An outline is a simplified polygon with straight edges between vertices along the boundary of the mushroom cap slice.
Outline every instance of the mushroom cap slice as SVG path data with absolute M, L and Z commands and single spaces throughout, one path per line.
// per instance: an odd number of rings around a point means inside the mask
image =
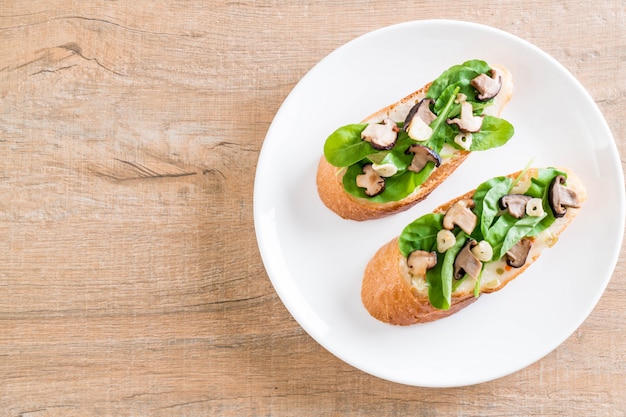
M 532 245 L 532 240 L 528 238 L 523 238 L 510 249 L 506 252 L 505 256 L 507 265 L 508 265 L 514 268 L 520 268 L 525 264 Z
M 448 119 L 447 122 L 449 124 L 456 124 L 462 132 L 470 132 L 474 133 L 480 131 L 482 124 L 484 116 L 473 116 L 473 108 L 471 103 L 464 100 L 461 104 L 461 109 L 460 118 Z
M 454 268 L 453 275 L 455 279 L 459 280 L 466 274 L 475 279 L 478 277 L 482 268 L 482 264 L 473 253 L 472 250 L 478 243 L 473 239 L 469 239 L 457 255 L 454 262 Z
M 426 123 L 426 125 L 430 125 L 437 117 L 430 109 L 430 105 L 434 103 L 434 100 L 430 98 L 424 98 L 412 107 L 404 121 L 404 130 L 408 131 L 409 124 L 410 125 L 416 116 Z
M 426 146 L 415 144 L 407 148 L 407 153 L 413 153 L 414 155 L 411 164 L 406 168 L 410 171 L 419 172 L 425 167 L 428 162 L 433 162 L 437 168 L 440 166 L 442 161 L 440 155 L 435 151 Z
M 443 222 L 443 226 L 445 229 L 452 230 L 457 225 L 468 235 L 472 233 L 477 224 L 478 219 L 475 213 L 471 210 L 476 205 L 472 199 L 464 199 L 456 202 L 450 207 L 444 216 Z
M 499 92 L 502 87 L 502 76 L 499 72 L 494 69 L 489 70 L 490 76 L 485 74 L 481 74 L 473 79 L 472 79 L 470 83 L 478 92 L 477 99 L 481 101 L 485 101 L 495 97 Z
M 555 217 L 559 218 L 565 215 L 568 207 L 579 208 L 580 206 L 580 200 L 575 191 L 564 186 L 566 179 L 563 175 L 557 175 L 553 180 L 550 186 L 548 196 L 549 203 Z
M 365 188 L 365 194 L 370 197 L 373 197 L 383 192 L 385 188 L 385 182 L 384 178 L 380 175 L 373 169 L 372 164 L 367 164 L 363 166 L 363 174 L 357 175 L 356 180 L 357 186 L 361 188 Z
M 409 269 L 410 274 L 417 277 L 424 277 L 427 270 L 433 268 L 437 263 L 437 256 L 436 252 L 429 252 L 421 250 L 417 250 L 412 252 L 411 252 L 407 258 L 407 265 Z
M 527 203 L 533 198 L 527 195 L 519 194 L 509 194 L 502 197 L 499 201 L 499 205 L 502 210 L 506 209 L 509 214 L 518 219 L 520 219 L 525 216 Z
M 361 132 L 361 139 L 371 143 L 372 147 L 378 150 L 388 150 L 393 148 L 397 139 L 399 129 L 396 123 L 389 118 L 385 118 L 381 123 L 371 123 Z

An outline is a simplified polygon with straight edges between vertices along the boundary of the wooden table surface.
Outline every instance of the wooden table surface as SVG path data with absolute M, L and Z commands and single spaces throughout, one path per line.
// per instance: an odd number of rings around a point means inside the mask
M 378 28 L 411 20 L 441 18 L 474 21 L 499 28 L 530 41 L 559 60 L 587 88 L 605 116 L 622 155 L 626 154 L 626 8 L 622 0 L 595 2 L 539 0 L 390 2 L 365 0 L 282 2 L 272 1 L 135 1 L 8 0 L 0 1 L 0 233 L 0 416 L 270 416 L 327 415 L 514 416 L 626 416 L 626 255 L 623 249 L 609 286 L 588 319 L 561 346 L 531 366 L 504 378 L 474 386 L 445 389 L 414 388 L 379 379 L 345 364 L 314 341 L 287 312 L 268 279 L 256 243 L 253 220 L 253 178 L 265 134 L 278 108 L 299 79 L 326 55 L 349 40 Z

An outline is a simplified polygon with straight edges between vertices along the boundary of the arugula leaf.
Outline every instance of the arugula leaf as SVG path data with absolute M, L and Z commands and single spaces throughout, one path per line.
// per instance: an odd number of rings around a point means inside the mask
M 564 172 L 553 168 L 546 168 L 539 171 L 536 177 L 531 178 L 531 184 L 529 188 L 525 193 L 535 198 L 540 198 L 544 197 L 545 193 L 553 179 L 558 175 L 563 175 L 566 179 L 568 175 Z
M 365 158 L 366 156 L 375 152 L 370 143 L 361 139 L 361 133 L 368 124 L 351 124 L 339 128 L 328 137 L 324 145 L 324 156 L 330 164 L 339 167 L 347 167 Z
M 343 184 L 346 191 L 356 197 L 379 203 L 401 200 L 414 192 L 426 181 L 434 169 L 434 164 L 430 163 L 419 173 L 408 171 L 413 155 L 406 152 L 409 146 L 416 143 L 404 130 L 399 131 L 396 145 L 390 150 L 375 150 L 370 143 L 362 140 L 360 135 L 368 124 L 361 123 L 347 125 L 338 129 L 329 136 L 324 145 L 324 156 L 331 165 L 338 167 L 347 168 L 343 177 Z M 479 60 L 469 60 L 460 65 L 456 65 L 443 72 L 430 86 L 426 96 L 435 100 L 434 110 L 438 117 L 429 125 L 433 131 L 431 138 L 424 144 L 440 154 L 444 144 L 449 143 L 454 147 L 459 148 L 453 141 L 459 129 L 447 124 L 446 120 L 459 114 L 461 106 L 454 102 L 459 93 L 463 93 L 472 104 L 474 112 L 480 113 L 492 101 L 480 102 L 476 100 L 476 91 L 471 85 L 471 80 L 480 74 L 489 72 L 490 68 L 486 62 Z M 507 121 L 486 115 L 481 131 L 474 134 L 471 150 L 485 150 L 505 144 L 513 134 L 513 128 Z M 380 164 L 392 164 L 399 170 L 394 176 L 386 178 L 384 192 L 374 197 L 365 196 L 364 189 L 356 186 L 356 177 L 362 174 L 362 166 L 369 162 Z M 403 123 L 397 123 L 400 128 Z
M 499 211 L 499 202 L 500 198 L 508 193 L 512 180 L 507 177 L 497 177 L 489 180 L 480 185 L 476 190 L 473 197 L 475 204 L 474 212 L 478 217 L 480 224 L 480 228 L 475 228 L 480 231 L 483 237 L 487 235 L 488 231 L 497 215 Z M 480 240 L 480 236 L 477 236 L 478 240 Z
M 394 201 L 400 200 L 410 195 L 424 183 L 434 169 L 434 163 L 428 162 L 426 166 L 418 173 L 406 170 L 399 174 L 385 179 L 385 189 L 381 195 L 377 196 L 370 200 L 375 201 L 376 197 L 381 197 L 381 202 Z
M 514 126 L 505 120 L 488 115 L 486 115 L 483 120 L 482 126 L 480 131 L 472 134 L 472 143 L 470 147 L 470 151 L 479 151 L 486 150 L 504 145 L 514 134 Z
M 498 208 L 500 198 L 509 193 L 514 180 L 508 177 L 496 177 L 484 182 L 477 187 L 473 197 L 475 204 L 474 213 L 478 216 L 479 224 L 470 237 L 479 240 L 485 240 L 491 244 L 494 252 L 493 260 L 501 259 L 515 244 L 525 237 L 534 236 L 549 227 L 555 219 L 547 200 L 550 185 L 555 176 L 565 174 L 555 168 L 539 169 L 536 177 L 532 177 L 530 190 L 525 195 L 542 198 L 545 213 L 541 216 L 525 216 L 520 219 L 515 218 L 507 212 L 501 212 Z M 454 280 L 454 260 L 470 236 L 461 231 L 456 236 L 456 243 L 443 254 L 438 253 L 438 262 L 436 266 L 428 270 L 426 274 L 429 301 L 436 309 L 450 309 L 452 294 L 466 277 L 461 280 Z M 399 238 L 400 251 L 405 257 L 415 250 L 431 251 L 436 249 L 437 234 L 443 227 L 443 214 L 427 214 L 415 220 L 404 229 Z M 474 296 L 480 296 L 481 273 L 474 284 Z
M 486 73 L 490 70 L 492 69 L 490 67 L 485 61 L 481 60 L 469 60 L 461 64 L 465 67 L 467 67 L 471 68 L 478 73 Z
M 473 114 L 478 115 L 482 114 L 485 108 L 493 104 L 493 99 L 485 101 L 477 101 L 474 98 L 476 91 L 473 86 L 470 85 L 471 80 L 461 80 L 456 83 L 451 85 L 446 88 L 435 102 L 434 107 L 434 111 L 436 114 L 440 114 L 441 110 L 445 107 L 449 99 L 452 98 L 453 104 L 446 118 L 450 118 L 459 117 L 461 110 L 461 104 L 455 102 L 458 94 L 462 94 L 466 96 L 468 103 L 469 101 L 472 105 Z
M 479 298 L 480 294 L 481 285 L 483 272 L 484 272 L 484 267 L 483 267 L 480 272 L 478 277 L 476 280 L 473 293 L 475 298 Z
M 458 253 L 461 251 L 467 239 L 467 235 L 462 231 L 457 234 L 455 244 L 445 252 L 444 258 L 442 264 L 440 281 L 441 279 L 441 297 L 446 301 L 443 305 L 448 307 L 443 309 L 449 308 L 451 301 L 452 290 L 454 277 L 454 262 Z M 429 299 L 430 297 L 430 287 L 429 288 Z M 441 309 L 443 307 L 434 306 Z
M 401 130 L 398 134 L 398 138 L 394 147 L 390 150 L 386 151 L 386 157 L 379 163 L 392 163 L 401 171 L 405 170 L 411 163 L 413 158 L 413 154 L 407 152 L 409 147 L 416 143 L 414 140 L 409 137 L 407 131 Z M 367 158 L 372 160 L 372 154 Z
M 342 180 L 344 188 L 348 193 L 356 197 L 369 199 L 369 201 L 381 203 L 400 200 L 410 195 L 424 183 L 434 169 L 434 163 L 428 162 L 426 166 L 418 173 L 406 170 L 400 171 L 392 177 L 385 178 L 385 188 L 383 192 L 371 198 L 365 194 L 365 189 L 361 188 L 356 185 L 356 177 L 362 174 L 362 167 L 365 163 L 358 163 L 349 167 L 346 171 Z
M 549 209 L 544 209 L 545 213 L 541 216 L 526 216 L 521 219 L 517 219 L 507 213 L 504 214 L 498 218 L 485 235 L 485 239 L 491 244 L 494 251 L 494 259 L 498 259 L 501 257 L 522 238 L 528 236 L 535 236 L 550 226 L 556 220 Z
M 498 259 L 504 256 L 508 250 L 509 250 L 518 242 L 523 238 L 529 235 L 529 234 L 535 227 L 538 224 L 547 216 L 544 212 L 544 215 L 535 217 L 531 216 L 526 216 L 514 223 L 511 228 L 509 228 L 500 246 L 499 253 L 493 255 Z
M 449 300 L 444 296 L 443 283 L 441 278 L 442 262 L 438 262 L 436 266 L 428 270 L 426 274 L 426 282 L 428 286 L 428 296 L 430 304 L 434 307 L 439 309 L 446 310 L 450 309 L 451 300 L 451 296 Z
M 443 227 L 443 214 L 437 214 L 431 213 L 422 216 L 405 227 L 399 237 L 399 247 L 401 252 L 404 256 L 408 256 L 412 252 L 416 250 L 432 251 L 436 247 L 437 234 Z
M 425 145 L 439 153 L 446 141 L 446 138 L 450 136 L 450 131 L 451 127 L 445 122 L 448 118 L 456 96 L 458 89 L 456 88 L 452 91 L 452 95 L 448 99 L 444 107 L 441 111 L 436 119 L 432 122 L 430 126 L 433 132 L 431 137 Z
M 492 246 L 494 255 L 493 254 L 493 259 L 499 259 L 498 254 L 503 243 L 505 237 L 507 233 L 513 226 L 517 220 L 516 218 L 505 212 L 504 214 L 497 218 L 497 219 L 484 236 L 484 240 L 486 240 Z
M 489 65 L 485 62 L 480 60 L 471 60 L 459 65 L 455 65 L 442 73 L 432 84 L 426 96 L 428 98 L 437 99 L 447 87 L 458 82 L 468 82 L 482 73 L 487 73 L 490 69 Z M 472 94 L 467 97 L 475 101 L 475 94 L 473 91 Z
M 446 118 L 452 118 L 458 116 L 460 112 L 461 105 L 453 102 L 456 100 L 458 94 L 463 94 L 467 97 L 473 97 L 475 90 L 470 84 L 470 80 L 460 80 L 444 89 L 440 96 L 436 99 L 433 109 L 436 114 L 442 114 L 442 110 L 446 107 L 448 102 L 451 101 L 454 103 L 451 110 Z

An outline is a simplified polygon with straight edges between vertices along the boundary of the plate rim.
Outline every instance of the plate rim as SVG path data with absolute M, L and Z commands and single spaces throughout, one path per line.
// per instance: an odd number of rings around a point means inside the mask
M 465 386 L 494 380 L 516 372 L 530 365 L 544 357 L 563 343 L 586 319 L 591 313 L 605 291 L 617 264 L 624 235 L 624 216 L 620 217 L 619 225 L 616 229 L 621 231 L 619 239 L 620 246 L 612 253 L 610 261 L 610 273 L 583 315 L 583 320 L 575 325 L 569 335 L 546 351 L 539 352 L 536 358 L 513 369 L 507 369 L 499 375 L 495 374 L 486 379 L 473 382 L 469 381 L 459 384 L 455 383 L 433 384 L 416 383 L 371 372 L 356 364 L 348 357 L 327 346 L 308 322 L 303 323 L 302 318 L 294 306 L 295 302 L 276 281 L 274 266 L 268 264 L 270 258 L 267 247 L 262 244 L 267 237 L 262 227 L 263 221 L 259 199 L 257 195 L 262 181 L 258 174 L 264 170 L 268 157 L 266 144 L 273 132 L 275 122 L 281 119 L 282 114 L 289 103 L 298 92 L 303 82 L 315 72 L 317 68 L 330 59 L 355 43 L 366 41 L 368 37 L 374 37 L 384 31 L 401 30 L 404 26 L 425 25 L 448 25 L 463 26 L 478 30 L 490 32 L 507 38 L 514 42 L 520 43 L 537 53 L 554 65 L 572 81 L 595 109 L 598 117 L 610 139 L 611 153 L 615 167 L 623 174 L 616 179 L 620 186 L 621 192 L 618 196 L 618 202 L 623 211 L 625 205 L 623 173 L 615 140 L 609 127 L 597 104 L 586 89 L 574 75 L 556 59 L 535 45 L 519 37 L 501 29 L 479 23 L 462 20 L 438 19 L 427 19 L 425 20 L 412 20 L 381 27 L 358 36 L 341 45 L 322 58 L 298 81 L 285 98 L 275 115 L 267 131 L 259 156 L 255 175 L 253 197 L 254 224 L 257 243 L 265 269 L 274 289 L 282 302 L 296 322 L 319 344 L 332 354 L 348 364 L 366 373 L 385 380 L 407 385 L 427 387 Z

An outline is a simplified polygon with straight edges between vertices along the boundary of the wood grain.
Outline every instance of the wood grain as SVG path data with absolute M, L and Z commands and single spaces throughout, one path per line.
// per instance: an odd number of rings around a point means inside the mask
M 373 378 L 340 361 L 313 341 L 286 311 L 269 282 L 256 245 L 252 211 L 253 180 L 257 161 L 267 128 L 283 100 L 299 79 L 327 54 L 352 38 L 390 24 L 417 19 L 446 18 L 474 21 L 504 29 L 537 45 L 555 57 L 581 81 L 604 113 L 622 155 L 626 154 L 626 126 L 622 112 L 626 105 L 626 11 L 621 1 L 592 2 L 535 0 L 394 2 L 346 0 L 342 2 L 210 1 L 4 1 L 0 6 L 0 154 L 0 276 L 0 416 L 192 416 L 291 415 L 626 416 L 626 309 L 626 274 L 623 248 L 612 280 L 590 317 L 562 346 L 530 367 L 495 381 L 471 387 L 437 390 L 408 387 Z

